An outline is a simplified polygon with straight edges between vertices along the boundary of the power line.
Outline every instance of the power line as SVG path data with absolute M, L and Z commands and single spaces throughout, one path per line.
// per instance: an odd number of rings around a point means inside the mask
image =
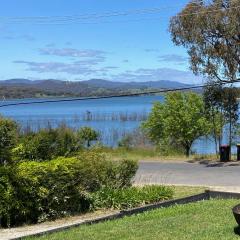
M 45 21 L 53 20 L 57 21 L 76 20 L 84 20 L 95 19 L 112 17 L 125 16 L 139 14 L 147 14 L 156 13 L 164 10 L 171 9 L 184 5 L 175 5 L 175 6 L 156 8 L 148 8 L 132 10 L 124 11 L 117 11 L 107 12 L 99 14 L 100 13 L 85 14 L 77 15 L 57 16 L 40 16 L 26 17 L 28 16 L 22 17 L 0 17 L 0 20 L 11 21 L 35 21 L 33 20 L 40 21 Z
M 94 13 L 92 14 L 79 15 L 59 16 L 50 16 L 28 17 L 1 17 L 0 20 L 6 23 L 18 24 L 20 23 L 41 24 L 45 25 L 46 24 L 69 24 L 73 23 L 86 24 L 93 24 L 106 23 L 106 22 L 99 22 L 100 18 L 101 19 L 116 17 L 121 17 L 121 16 L 125 17 L 127 16 L 141 14 L 141 15 L 146 14 L 155 14 L 160 12 L 164 10 L 175 8 L 177 6 L 173 6 L 171 7 L 159 8 L 141 9 L 128 11 L 116 12 L 118 11 L 113 12 L 109 12 L 101 14 Z M 184 16 L 189 16 L 198 15 L 202 13 L 212 13 L 222 11 L 223 7 L 218 9 L 212 10 L 200 10 L 196 12 L 183 14 L 185 13 L 181 13 L 176 15 L 179 17 Z M 237 6 L 232 6 L 224 9 L 225 10 L 235 9 L 239 9 L 240 5 L 235 5 Z M 96 22 L 83 22 L 87 20 L 99 20 Z M 138 20 L 142 21 L 143 19 L 129 19 L 130 21 L 135 20 L 133 21 L 138 21 Z M 149 19 L 145 19 L 146 20 L 150 20 L 150 17 Z M 107 22 L 108 23 L 111 23 L 111 21 Z M 191 7 L 195 7 L 197 6 L 193 6 Z M 160 16 L 158 17 L 162 17 L 164 16 Z
M 200 85 L 188 87 L 176 88 L 166 89 L 151 91 L 147 91 L 143 92 L 126 94 L 114 95 L 105 96 L 95 97 L 75 98 L 68 99 L 48 100 L 39 101 L 25 102 L 9 103 L 1 105 L 0 104 L 0 108 L 5 107 L 15 106 L 24 105 L 40 104 L 49 103 L 68 102 L 81 101 L 91 100 L 108 99 L 112 98 L 131 97 L 138 96 L 155 94 L 160 93 L 165 93 L 169 92 L 182 91 L 195 89 L 202 88 L 208 86 L 207 84 L 203 84 L 205 85 Z M 226 81 L 224 80 L 220 82 L 216 82 L 211 84 L 212 85 L 222 85 L 236 83 L 240 82 L 240 79 L 236 79 L 238 80 Z

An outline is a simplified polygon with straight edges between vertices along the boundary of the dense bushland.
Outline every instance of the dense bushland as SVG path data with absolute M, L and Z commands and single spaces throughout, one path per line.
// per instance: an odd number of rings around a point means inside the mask
M 104 155 L 96 151 L 83 152 L 83 153 L 76 157 L 68 158 L 59 158 L 48 161 L 41 162 L 31 161 L 24 161 L 12 166 L 2 166 L 0 169 L 0 219 L 1 225 L 5 227 L 25 223 L 35 223 L 43 221 L 47 219 L 54 219 L 58 217 L 87 211 L 94 207 L 92 193 L 97 191 L 105 187 L 116 189 L 125 188 L 131 185 L 131 178 L 135 175 L 137 168 L 137 163 L 129 160 L 125 160 L 120 162 L 112 162 L 106 159 Z
M 91 141 L 96 139 L 97 134 L 93 129 L 87 128 L 83 128 L 76 132 L 64 126 L 54 129 L 51 128 L 25 134 L 20 134 L 18 130 L 18 125 L 13 121 L 9 119 L 0 118 L 0 143 L 1 147 L 0 156 L 0 225 L 4 227 L 23 224 L 24 223 L 34 223 L 43 221 L 47 219 L 54 219 L 58 217 L 88 211 L 94 207 L 92 193 L 106 187 L 117 189 L 124 188 L 131 186 L 131 179 L 135 175 L 137 168 L 137 163 L 129 160 L 114 162 L 107 160 L 105 155 L 98 149 L 84 149 L 85 142 L 90 146 Z M 88 134 L 84 135 L 87 130 Z M 71 157 L 65 157 L 71 155 Z
M 121 209 L 133 207 L 166 199 L 171 198 L 173 194 L 170 188 L 155 186 L 151 186 L 140 188 L 132 187 L 131 182 L 138 168 L 137 162 L 130 160 L 112 161 L 103 153 L 103 149 L 98 146 L 92 147 L 91 143 L 97 140 L 99 135 L 96 131 L 88 127 L 84 127 L 75 131 L 63 125 L 54 129 L 50 127 L 36 132 L 21 133 L 17 124 L 13 121 L 9 119 L 0 118 L 0 142 L 1 146 L 0 157 L 0 227 L 7 227 L 40 222 L 50 219 L 55 219 L 59 217 L 73 215 L 100 208 L 116 208 Z
M 18 141 L 18 145 L 13 149 L 13 153 L 16 159 L 21 160 L 29 160 L 40 161 L 49 160 L 59 156 L 70 156 L 74 154 L 78 151 L 84 148 L 85 146 L 90 147 L 92 142 L 97 140 L 99 133 L 93 129 L 89 127 L 81 127 L 79 130 L 75 131 L 65 125 L 62 125 L 56 128 L 48 127 L 50 128 L 41 129 L 36 132 L 31 131 L 25 134 L 22 134 Z

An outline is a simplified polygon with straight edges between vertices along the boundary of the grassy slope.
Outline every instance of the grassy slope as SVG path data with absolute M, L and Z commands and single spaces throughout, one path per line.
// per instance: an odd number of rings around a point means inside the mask
M 31 239 L 52 240 L 62 239 L 66 240 L 81 239 L 96 239 L 101 240 L 112 239 L 116 240 L 121 239 L 144 239 L 179 240 L 185 239 L 204 240 L 208 239 L 229 240 L 239 239 L 239 236 L 235 235 L 234 230 L 236 224 L 231 212 L 231 208 L 236 204 L 239 203 L 239 200 L 211 200 L 185 205 L 180 205 L 164 209 L 160 209 L 129 217 L 118 220 L 101 223 L 89 226 L 83 226 L 66 231 Z

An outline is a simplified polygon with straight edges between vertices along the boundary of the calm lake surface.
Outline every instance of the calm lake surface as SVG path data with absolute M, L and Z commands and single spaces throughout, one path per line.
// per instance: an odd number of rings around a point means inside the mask
M 74 128 L 77 128 L 81 126 L 90 126 L 101 132 L 102 137 L 102 141 L 109 146 L 116 146 L 119 140 L 126 134 L 139 127 L 141 122 L 146 118 L 152 107 L 154 102 L 164 100 L 164 96 L 141 96 L 139 97 L 128 97 L 105 99 L 101 99 L 78 101 L 69 102 L 47 103 L 28 105 L 11 106 L 0 108 L 0 113 L 5 116 L 10 117 L 16 120 L 24 127 L 30 126 L 35 129 L 43 127 L 50 123 L 52 126 L 56 126 L 64 122 L 68 125 Z M 196 141 L 192 150 L 198 153 L 206 154 L 209 153 L 214 153 L 214 145 L 211 140 L 204 138 Z M 32 99 L 27 100 L 19 100 L 3 101 L 0 105 L 10 103 L 32 101 L 37 101 Z

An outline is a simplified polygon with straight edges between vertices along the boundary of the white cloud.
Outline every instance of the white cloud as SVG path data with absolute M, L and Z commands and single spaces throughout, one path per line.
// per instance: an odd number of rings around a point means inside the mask
M 85 58 L 104 58 L 104 56 L 106 53 L 106 52 L 98 50 L 86 49 L 82 50 L 71 48 L 58 48 L 49 47 L 45 48 L 40 48 L 39 51 L 41 54 L 46 55 L 50 55 L 64 57 L 68 57 Z
M 163 55 L 159 56 L 159 61 L 164 62 L 171 62 L 179 64 L 183 64 L 187 62 L 188 58 L 184 56 L 175 54 L 166 54 L 168 55 Z
M 183 71 L 175 69 L 169 68 L 159 68 L 153 69 L 146 68 L 142 68 L 132 71 L 127 71 L 116 75 L 112 75 L 113 80 L 125 81 L 123 82 L 137 81 L 141 82 L 148 81 L 152 81 L 165 80 L 176 81 L 191 84 L 201 83 L 202 82 L 202 78 L 194 75 L 192 72 L 188 71 Z
M 22 60 L 14 61 L 14 63 L 19 64 L 25 64 L 27 67 L 26 71 L 30 71 L 40 73 L 67 73 L 73 75 L 82 75 L 84 76 L 94 74 L 99 74 L 97 73 L 103 74 L 117 68 L 118 67 L 112 66 L 108 66 L 97 68 L 96 66 L 98 62 L 95 62 L 94 58 L 89 60 L 77 61 L 69 63 L 59 62 L 42 62 L 26 61 Z
M 31 36 L 33 35 L 27 34 L 18 35 L 14 34 L 10 34 L 3 36 L 4 39 L 11 40 L 23 40 L 31 42 L 36 40 L 35 37 Z

